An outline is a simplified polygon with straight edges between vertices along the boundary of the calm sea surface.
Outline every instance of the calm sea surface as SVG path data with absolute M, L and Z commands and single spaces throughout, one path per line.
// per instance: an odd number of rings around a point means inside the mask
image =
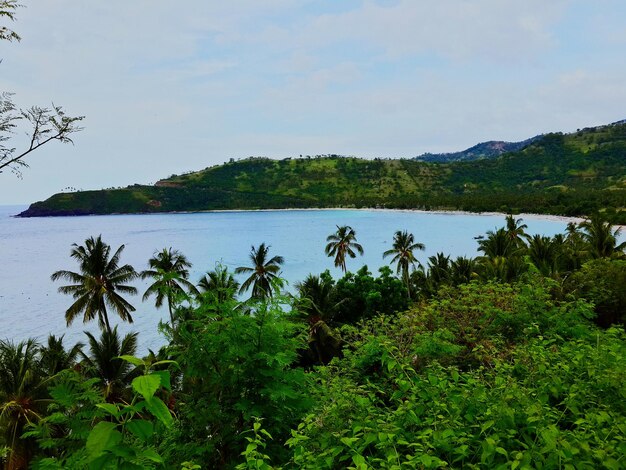
M 63 282 L 52 283 L 49 276 L 58 269 L 78 270 L 76 264 L 69 256 L 72 242 L 82 244 L 87 237 L 100 235 L 115 249 L 122 244 L 126 244 L 121 263 L 129 263 L 139 271 L 147 268 L 147 261 L 157 249 L 172 247 L 184 253 L 193 264 L 191 280 L 196 281 L 219 261 L 230 268 L 247 265 L 251 246 L 265 242 L 271 246 L 270 255 L 282 255 L 285 259 L 282 275 L 292 286 L 310 273 L 319 273 L 328 268 L 337 276 L 340 272 L 333 268 L 331 259 L 324 255 L 325 237 L 336 229 L 336 225 L 350 225 L 355 229 L 358 241 L 364 246 L 365 256 L 348 261 L 348 270 L 355 271 L 365 263 L 373 272 L 386 263 L 381 254 L 390 247 L 395 230 L 409 230 L 427 249 L 417 255 L 421 261 L 440 251 L 452 255 L 476 255 L 477 244 L 474 237 L 504 224 L 504 216 L 425 213 L 405 211 L 345 210 L 313 210 L 197 213 L 152 215 L 124 215 L 19 219 L 10 216 L 26 208 L 19 206 L 0 206 L 0 338 L 20 340 L 30 337 L 45 339 L 49 333 L 64 334 L 68 344 L 84 340 L 83 330 L 98 332 L 97 323 L 83 325 L 78 319 L 69 328 L 65 326 L 64 313 L 72 301 L 71 297 L 58 293 L 57 289 Z M 132 325 L 120 325 L 121 331 L 138 331 L 141 353 L 149 348 L 157 349 L 164 341 L 157 330 L 159 320 L 168 316 L 167 309 L 156 310 L 151 302 L 142 303 L 138 296 L 129 300 L 137 307 Z M 552 235 L 564 231 L 566 222 L 526 216 L 524 220 L 530 233 Z M 141 295 L 147 284 L 136 282 Z M 117 318 L 111 314 L 111 323 L 117 323 Z

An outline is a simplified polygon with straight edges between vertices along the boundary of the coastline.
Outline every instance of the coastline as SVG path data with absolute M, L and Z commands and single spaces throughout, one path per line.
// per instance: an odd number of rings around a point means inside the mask
M 321 208 L 315 208 L 294 208 L 272 209 L 219 209 L 196 211 L 175 211 L 152 213 L 120 214 L 109 214 L 112 215 L 145 215 L 168 214 L 218 213 L 255 212 L 277 212 L 300 211 L 358 211 L 381 212 L 398 212 L 415 213 L 444 215 L 497 216 L 506 217 L 509 213 L 499 212 L 477 212 L 457 210 L 445 210 L 441 209 L 437 210 L 411 209 L 381 208 L 355 208 L 339 207 L 331 208 L 327 207 Z M 530 219 L 580 223 L 587 219 L 583 217 L 577 217 L 548 214 L 528 213 L 513 214 L 517 218 L 532 218 Z M 624 227 L 619 225 L 615 225 L 615 227 Z
M 401 208 L 379 208 L 373 207 L 369 208 L 341 207 L 309 207 L 305 208 L 279 208 L 257 209 L 215 209 L 183 211 L 144 212 L 126 213 L 119 212 L 107 214 L 61 215 L 33 216 L 28 216 L 24 217 L 19 214 L 10 215 L 11 218 L 65 217 L 113 216 L 119 216 L 138 215 L 145 216 L 171 214 L 218 213 L 259 212 L 319 211 L 358 211 L 381 212 L 399 212 L 443 215 L 494 216 L 506 217 L 509 213 L 488 211 L 484 212 L 478 212 L 458 210 L 450 210 L 440 209 L 432 210 Z M 571 222 L 578 223 L 582 222 L 587 219 L 580 217 L 535 213 L 521 213 L 513 215 L 517 218 L 553 221 L 567 223 Z M 614 227 L 624 228 L 626 225 L 619 225 L 615 224 Z

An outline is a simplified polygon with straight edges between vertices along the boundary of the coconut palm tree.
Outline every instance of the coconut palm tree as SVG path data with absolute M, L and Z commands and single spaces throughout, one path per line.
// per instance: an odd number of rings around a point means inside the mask
M 383 257 L 392 256 L 391 263 L 397 263 L 397 273 L 401 274 L 403 281 L 406 285 L 409 298 L 411 297 L 410 290 L 410 283 L 409 268 L 415 265 L 417 261 L 413 252 L 416 250 L 425 250 L 425 245 L 414 240 L 414 235 L 406 231 L 396 231 L 394 235 L 392 248 L 383 253 Z
M 16 344 L 8 341 L 0 341 L 0 429 L 3 433 L 4 442 L 8 449 L 7 464 L 6 469 L 24 469 L 28 467 L 28 463 L 35 447 L 33 440 L 21 438 L 26 426 L 39 420 L 46 409 L 49 401 L 46 384 L 46 377 L 42 374 L 39 365 L 39 346 L 33 338 Z
M 126 284 L 139 276 L 131 265 L 119 266 L 120 258 L 125 245 L 121 245 L 111 257 L 111 247 L 99 237 L 85 239 L 85 245 L 72 244 L 71 257 L 77 260 L 79 264 L 79 273 L 65 270 L 56 271 L 51 277 L 53 281 L 61 279 L 68 280 L 72 284 L 59 287 L 59 292 L 72 295 L 75 301 L 68 309 L 65 314 L 68 327 L 82 312 L 84 324 L 97 317 L 101 328 L 111 331 L 108 315 L 107 307 L 111 308 L 124 321 L 133 322 L 131 312 L 135 311 L 134 307 L 118 293 L 136 295 L 137 289 Z
M 559 242 L 560 238 L 554 239 L 550 237 L 536 234 L 529 239 L 528 254 L 530 260 L 541 273 L 545 276 L 553 276 L 557 274 L 559 270 L 560 247 Z
M 328 323 L 332 322 L 334 314 L 340 306 L 344 303 L 346 299 L 337 299 L 335 293 L 335 284 L 329 272 L 327 271 L 320 276 L 309 274 L 302 282 L 296 283 L 295 287 L 298 290 L 299 298 L 297 303 L 298 311 L 304 314 L 309 322 L 322 320 Z
M 285 262 L 283 256 L 275 256 L 268 260 L 269 247 L 262 243 L 258 248 L 251 246 L 251 252 L 249 256 L 252 263 L 252 267 L 239 267 L 234 270 L 235 274 L 245 274 L 250 273 L 250 275 L 242 284 L 238 293 L 243 293 L 252 287 L 252 298 L 261 299 L 272 297 L 273 291 L 280 289 L 280 279 L 278 276 L 280 270 L 280 266 Z
M 478 276 L 477 272 L 478 266 L 475 260 L 471 258 L 463 257 L 458 256 L 455 260 L 452 260 L 450 264 L 451 278 L 453 284 L 457 285 L 469 283 L 470 281 Z
M 582 230 L 582 236 L 588 246 L 590 255 L 594 258 L 606 258 L 623 256 L 626 245 L 626 241 L 618 245 L 617 240 L 621 232 L 620 228 L 614 230 L 612 225 L 598 214 L 596 214 L 589 219 L 583 222 L 579 225 Z
M 147 289 L 144 294 L 142 300 L 145 301 L 152 295 L 156 296 L 155 305 L 159 309 L 163 304 L 164 300 L 167 300 L 168 309 L 172 326 L 174 322 L 172 306 L 177 296 L 186 293 L 185 289 L 190 292 L 195 294 L 199 293 L 192 283 L 188 281 L 189 273 L 189 269 L 192 265 L 182 253 L 170 247 L 156 253 L 148 262 L 150 269 L 142 271 L 140 275 L 142 279 L 153 279 L 154 281 Z
M 572 222 L 568 222 L 565 236 L 561 235 L 557 240 L 561 242 L 559 247 L 561 254 L 561 263 L 564 271 L 572 272 L 581 268 L 585 261 L 587 261 L 590 257 L 588 247 L 581 230 L 577 223 Z
M 512 214 L 508 214 L 505 219 L 506 225 L 506 231 L 509 237 L 514 241 L 520 246 L 524 246 L 524 239 L 529 238 L 525 231 L 528 228 L 526 224 L 523 224 L 523 218 L 517 218 L 519 219 L 514 218 Z
M 137 348 L 137 333 L 130 333 L 120 339 L 116 325 L 112 331 L 103 330 L 99 339 L 95 338 L 91 333 L 85 332 L 88 338 L 89 351 L 87 355 L 84 351 L 79 352 L 83 359 L 82 364 L 85 370 L 86 375 L 101 379 L 103 387 L 103 395 L 108 402 L 118 402 L 124 398 L 126 389 L 137 374 L 135 367 L 126 361 L 122 360 L 118 356 L 129 355 L 134 356 Z
M 334 261 L 334 265 L 341 268 L 343 272 L 346 272 L 346 257 L 355 258 L 356 256 L 355 250 L 361 255 L 363 255 L 364 251 L 361 245 L 356 242 L 356 232 L 349 226 L 337 226 L 337 231 L 334 233 L 328 236 L 326 240 L 328 243 L 325 248 L 326 255 L 330 257 L 335 257 Z
M 329 272 L 325 271 L 321 276 L 309 275 L 301 282 L 296 284 L 300 298 L 296 301 L 297 311 L 302 314 L 309 327 L 309 336 L 308 340 L 311 364 L 327 364 L 332 358 L 340 355 L 343 343 L 337 331 L 329 326 L 338 308 L 344 303 L 346 299 L 337 299 L 335 293 L 335 284 Z M 307 358 L 304 355 L 301 359 L 306 362 Z
M 239 288 L 239 284 L 225 266 L 217 265 L 215 270 L 207 272 L 200 280 L 198 283 L 198 287 L 201 295 L 210 295 L 219 303 L 234 299 L 235 294 Z
M 53 376 L 57 374 L 61 371 L 73 367 L 83 346 L 83 343 L 77 343 L 67 351 L 63 342 L 64 334 L 59 337 L 50 334 L 47 341 L 47 345 L 41 347 L 40 352 L 40 365 L 43 373 L 48 376 Z
M 511 237 L 506 229 L 501 228 L 494 231 L 488 231 L 486 238 L 480 239 L 478 242 L 479 246 L 478 250 L 483 252 L 487 258 L 491 258 L 502 257 L 506 258 L 516 254 L 520 251 L 520 245 L 515 239 Z
M 428 259 L 428 278 L 437 285 L 448 283 L 452 275 L 450 255 L 446 255 L 442 252 L 438 252 L 435 256 L 430 256 Z

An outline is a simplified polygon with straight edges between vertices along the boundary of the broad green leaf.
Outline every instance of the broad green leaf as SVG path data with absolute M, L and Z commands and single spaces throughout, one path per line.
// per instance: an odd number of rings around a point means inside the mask
M 496 447 L 495 451 L 500 454 L 505 456 L 508 460 L 508 454 L 506 450 L 504 448 L 500 447 Z
M 110 454 L 105 454 L 89 462 L 89 470 L 104 470 L 112 467 L 108 466 L 110 461 L 116 458 Z
M 349 447 L 351 447 L 354 442 L 358 441 L 358 438 L 354 437 L 352 438 L 346 437 L 344 437 L 340 439 L 342 443 Z
M 119 408 L 115 405 L 110 403 L 99 403 L 95 406 L 102 409 L 113 416 L 117 418 L 118 417 L 120 412 Z
M 153 434 L 154 428 L 153 424 L 149 421 L 139 419 L 135 419 L 130 421 L 126 423 L 126 427 L 131 433 L 144 442 L 148 440 Z
M 136 366 L 145 366 L 145 362 L 141 359 L 134 356 L 128 355 L 124 355 L 116 357 L 130 363 Z
M 116 456 L 122 458 L 126 460 L 130 460 L 136 456 L 136 452 L 134 448 L 130 446 L 125 444 L 122 442 L 115 446 L 111 449 L 111 453 Z
M 162 457 L 155 451 L 152 449 L 145 449 L 140 455 L 147 459 L 157 463 L 163 463 L 164 461 Z M 201 467 L 196 467 L 199 468 Z
M 90 456 L 91 460 L 95 459 L 101 455 L 105 451 L 116 445 L 121 441 L 122 437 L 121 433 L 116 429 L 118 424 L 109 422 L 101 421 L 90 431 L 86 444 L 86 448 Z
M 150 374 L 152 375 L 156 375 L 160 377 L 160 382 L 161 386 L 165 388 L 166 390 L 170 391 L 171 389 L 170 372 L 165 370 L 163 371 L 154 371 Z
M 147 400 L 153 397 L 156 392 L 159 388 L 161 383 L 161 379 L 160 376 L 151 374 L 152 375 L 143 375 L 135 378 L 132 382 L 132 386 L 135 391 L 141 395 Z
M 175 366 L 180 369 L 180 367 L 178 363 L 176 361 L 172 360 L 160 360 L 162 361 L 158 361 L 152 364 L 152 367 L 158 366 L 160 365 L 171 364 Z
M 170 411 L 162 400 L 157 397 L 151 397 L 150 399 L 146 399 L 145 406 L 153 415 L 167 427 L 171 427 L 173 423 L 173 419 Z

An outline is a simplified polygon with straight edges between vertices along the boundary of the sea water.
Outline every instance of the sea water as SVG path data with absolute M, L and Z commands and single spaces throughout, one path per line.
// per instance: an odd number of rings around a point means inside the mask
M 97 322 L 83 324 L 81 315 L 68 328 L 63 314 L 73 301 L 71 297 L 56 291 L 65 281 L 51 282 L 50 275 L 59 269 L 78 271 L 77 262 L 69 257 L 72 243 L 83 244 L 86 238 L 98 235 L 115 250 L 121 245 L 126 245 L 120 263 L 131 264 L 138 272 L 147 268 L 147 260 L 157 251 L 170 247 L 180 251 L 193 263 L 189 279 L 196 283 L 206 271 L 214 269 L 219 262 L 231 269 L 250 265 L 249 255 L 251 247 L 264 242 L 270 246 L 270 256 L 281 255 L 285 259 L 281 275 L 288 283 L 288 290 L 311 273 L 318 274 L 328 268 L 336 278 L 342 274 L 324 253 L 327 236 L 335 231 L 338 225 L 350 225 L 356 232 L 357 240 L 364 248 L 364 255 L 347 261 L 347 269 L 354 272 L 366 264 L 373 273 L 390 260 L 382 257 L 383 252 L 390 249 L 394 231 L 407 230 L 414 234 L 416 241 L 425 244 L 426 250 L 415 255 L 424 264 L 431 255 L 440 252 L 454 256 L 477 256 L 477 236 L 504 225 L 504 216 L 495 214 L 485 215 L 376 210 L 319 210 L 241 211 L 164 214 L 31 218 L 26 219 L 11 217 L 26 208 L 18 206 L 0 206 L 0 339 L 23 340 L 31 336 L 43 342 L 49 334 L 65 334 L 66 344 L 86 340 L 83 331 L 98 332 Z M 136 307 L 133 324 L 123 324 L 113 312 L 109 313 L 110 323 L 119 325 L 121 332 L 139 331 L 140 354 L 149 348 L 155 350 L 165 341 L 158 331 L 158 322 L 170 318 L 166 306 L 156 310 L 152 299 L 146 302 L 140 301 L 149 281 L 138 281 L 134 284 L 139 290 L 139 295 L 127 299 Z M 559 218 L 523 216 L 530 234 L 552 235 L 564 232 L 567 221 Z

